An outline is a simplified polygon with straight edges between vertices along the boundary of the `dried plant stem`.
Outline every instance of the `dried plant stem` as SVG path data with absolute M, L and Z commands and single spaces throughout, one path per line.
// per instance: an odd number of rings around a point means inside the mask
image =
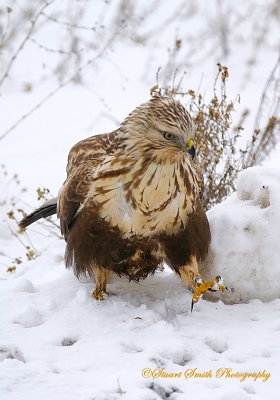
M 24 242 L 17 233 L 13 231 L 9 224 L 10 223 L 7 223 L 8 227 L 9 230 L 13 237 L 14 236 L 22 245 L 22 246 L 26 248 L 27 245 Z M 31 246 L 36 253 L 36 254 L 40 254 L 39 253 L 35 247 L 32 243 L 30 239 L 27 235 L 26 233 L 25 233 L 28 239 Z

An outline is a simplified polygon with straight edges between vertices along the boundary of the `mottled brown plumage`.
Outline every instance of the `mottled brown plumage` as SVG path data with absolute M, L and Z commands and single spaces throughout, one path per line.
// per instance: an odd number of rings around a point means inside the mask
M 117 130 L 108 134 L 93 136 L 78 143 L 70 150 L 67 167 L 67 178 L 59 193 L 57 201 L 57 214 L 60 220 L 61 231 L 67 242 L 65 259 L 67 267 L 73 266 L 76 276 L 86 273 L 96 278 L 96 289 L 93 296 L 100 299 L 106 288 L 108 270 L 137 281 L 154 272 L 163 262 L 167 262 L 182 278 L 194 285 L 194 279 L 199 276 L 197 263 L 206 257 L 210 240 L 209 224 L 201 203 L 200 196 L 203 184 L 203 177 L 197 162 L 193 160 L 194 150 L 192 140 L 194 136 L 194 125 L 190 116 L 179 102 L 167 97 L 154 97 L 149 101 L 139 106 L 128 116 Z M 28 216 L 20 225 L 24 227 L 28 225 Z M 40 217 L 44 216 L 41 209 Z

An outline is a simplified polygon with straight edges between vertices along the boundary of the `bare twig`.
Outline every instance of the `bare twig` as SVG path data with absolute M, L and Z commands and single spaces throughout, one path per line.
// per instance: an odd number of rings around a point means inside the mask
M 6 21 L 6 25 L 4 29 L 3 30 L 2 37 L 1 35 L 0 42 L 0 46 L 3 47 L 3 44 L 7 36 L 8 30 L 9 30 L 10 18 L 10 14 L 12 11 L 13 10 L 9 7 L 7 7 L 6 10 L 6 14 L 7 16 Z
M 69 56 L 73 55 L 77 56 L 78 55 L 77 52 L 71 51 L 65 51 L 61 49 L 54 49 L 46 46 L 38 42 L 35 38 L 31 37 L 29 38 L 30 42 L 34 43 L 38 48 L 43 50 L 49 53 L 52 53 L 64 55 L 69 55 Z M 87 48 L 83 47 L 85 48 L 79 49 L 79 53 L 80 53 L 87 50 Z
M 20 53 L 23 49 L 30 38 L 36 26 L 36 24 L 43 12 L 49 5 L 55 1 L 56 0 L 50 0 L 44 4 L 31 22 L 31 25 L 29 30 L 17 49 L 15 53 L 13 55 L 8 63 L 4 73 L 1 79 L 0 80 L 0 89 L 1 87 L 8 76 L 13 65 Z
M 271 151 L 280 137 L 280 63 L 280 59 L 279 57 L 266 82 L 260 101 L 259 107 L 255 121 L 254 134 L 251 143 L 248 144 L 246 157 L 244 157 L 243 166 L 246 167 L 254 165 L 261 162 L 266 155 Z
M 42 13 L 42 14 L 46 19 L 61 25 L 67 26 L 65 27 L 72 29 L 76 29 L 90 31 L 96 31 L 96 29 L 93 25 L 92 27 L 88 26 L 84 26 L 73 23 L 68 22 L 66 21 L 62 21 L 54 17 L 52 17 L 45 13 Z
M 107 49 L 108 49 L 118 33 L 116 32 L 108 41 L 106 45 L 103 48 L 96 56 L 89 60 L 79 67 L 71 77 L 64 81 L 51 91 L 43 98 L 32 108 L 28 112 L 23 115 L 9 128 L 0 135 L 0 140 L 2 140 L 13 131 L 25 120 L 29 117 L 36 111 L 40 108 L 51 98 L 55 95 L 63 88 L 68 85 L 75 80 L 75 79 L 80 73 L 103 55 Z
M 20 237 L 20 235 L 13 231 L 12 228 L 11 228 L 9 223 L 7 221 L 7 225 L 10 232 L 22 245 L 24 247 L 27 249 L 28 248 L 24 242 Z M 32 246 L 33 249 L 36 254 L 40 254 L 39 253 L 34 246 L 27 235 L 26 233 L 26 237 L 27 236 L 31 246 Z

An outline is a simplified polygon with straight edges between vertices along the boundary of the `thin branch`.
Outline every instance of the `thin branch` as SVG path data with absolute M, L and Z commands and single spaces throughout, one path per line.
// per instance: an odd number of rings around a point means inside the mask
M 264 106 L 267 95 L 268 88 L 270 87 L 271 83 L 274 79 L 275 75 L 275 71 L 276 72 L 280 62 L 280 58 L 279 57 L 269 76 L 267 80 L 261 97 L 259 106 L 255 121 L 255 126 L 254 130 L 259 129 Z
M 25 114 L 21 116 L 18 120 L 0 136 L 0 140 L 2 140 L 13 131 L 19 125 L 36 111 L 40 108 L 51 98 L 56 94 L 63 88 L 68 85 L 85 69 L 103 55 L 110 45 L 115 38 L 118 33 L 115 33 L 110 39 L 100 52 L 96 56 L 89 60 L 84 64 L 79 67 L 72 76 L 55 88 L 47 95 L 43 98 L 32 108 Z
M 88 50 L 85 46 L 84 48 L 78 50 L 78 52 L 74 51 L 65 51 L 60 49 L 56 49 L 50 48 L 38 42 L 35 38 L 31 37 L 28 39 L 33 43 L 40 49 L 45 51 L 49 53 L 53 53 L 58 54 L 71 56 L 73 55 L 78 56 L 78 53 Z
M 0 46 L 3 47 L 3 44 L 7 36 L 9 30 L 10 20 L 10 14 L 12 10 L 10 7 L 7 7 L 6 9 L 7 15 L 6 22 L 6 26 L 3 30 L 3 33 L 0 39 Z
M 0 89 L 1 87 L 8 76 L 13 65 L 18 56 L 23 49 L 30 38 L 31 35 L 35 28 L 37 22 L 40 17 L 43 13 L 43 12 L 54 0 L 50 0 L 52 1 L 47 2 L 44 4 L 31 22 L 31 25 L 29 30 L 27 34 L 21 43 L 16 51 L 11 58 L 1 79 L 0 80 Z
M 22 241 L 18 234 L 14 232 L 10 226 L 10 225 L 7 220 L 7 225 L 10 232 L 12 236 L 13 236 L 21 243 L 24 248 L 26 248 L 26 244 Z M 32 245 L 33 249 L 36 253 L 36 254 L 40 254 L 39 253 L 36 249 L 28 237 L 31 247 Z
M 92 31 L 96 31 L 96 29 L 95 27 L 91 27 L 79 25 L 74 23 L 71 23 L 66 21 L 62 21 L 54 17 L 52 17 L 45 13 L 42 13 L 42 14 L 46 19 L 61 25 L 67 26 L 65 27 L 73 29 L 72 28 L 81 30 Z

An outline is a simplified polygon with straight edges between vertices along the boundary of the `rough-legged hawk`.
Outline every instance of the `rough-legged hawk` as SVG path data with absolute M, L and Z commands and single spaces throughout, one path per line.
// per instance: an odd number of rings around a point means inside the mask
M 168 97 L 153 97 L 151 100 L 141 105 L 131 112 L 118 129 L 110 133 L 93 136 L 78 143 L 70 150 L 67 167 L 67 178 L 59 192 L 58 197 L 48 202 L 20 222 L 20 227 L 24 228 L 38 219 L 56 213 L 60 221 L 61 231 L 67 243 L 65 258 L 67 267 L 73 266 L 76 276 L 86 273 L 95 278 L 96 286 L 92 295 L 97 299 L 102 299 L 106 288 L 108 272 L 111 271 L 137 281 L 156 271 L 164 261 L 186 282 L 194 286 L 195 290 L 193 302 L 197 301 L 201 294 L 207 290 L 224 289 L 219 283 L 219 277 L 209 282 L 202 281 L 198 269 L 198 262 L 206 258 L 210 241 L 210 227 L 200 199 L 200 192 L 203 185 L 203 178 L 195 158 L 195 151 L 193 141 L 195 129 L 192 119 L 180 102 Z

